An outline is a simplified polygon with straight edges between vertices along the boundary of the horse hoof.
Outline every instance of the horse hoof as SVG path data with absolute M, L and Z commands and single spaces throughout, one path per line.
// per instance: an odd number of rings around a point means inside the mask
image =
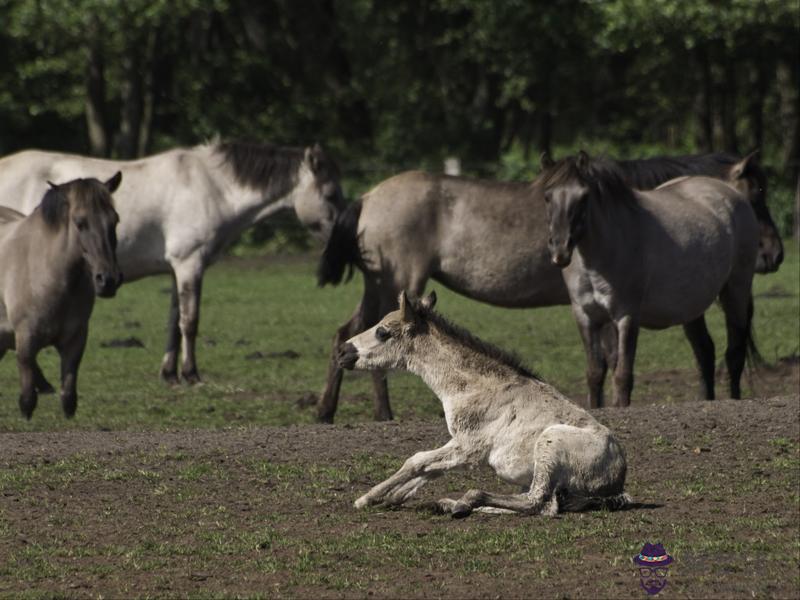
M 69 419 L 73 418 L 76 412 L 77 406 L 77 397 L 71 398 L 62 398 L 62 409 L 65 417 Z
M 35 409 L 37 402 L 36 396 L 31 399 L 20 397 L 19 402 L 20 411 L 26 420 L 30 420 Z
M 56 390 L 50 383 L 45 381 L 36 386 L 36 391 L 40 394 L 54 394 Z
M 201 379 L 199 375 L 196 371 L 191 372 L 182 372 L 182 378 L 184 383 L 191 386 L 197 384 L 202 383 Z
M 365 508 L 369 505 L 369 501 L 366 496 L 363 496 L 359 498 L 354 502 L 354 508 L 359 509 L 359 510 Z
M 472 508 L 468 505 L 460 502 L 457 502 L 453 505 L 451 514 L 452 518 L 457 519 L 461 519 L 469 516 L 472 512 Z
M 164 371 L 160 371 L 160 379 L 169 385 L 173 386 L 178 384 L 179 380 L 176 372 L 172 371 L 168 372 Z

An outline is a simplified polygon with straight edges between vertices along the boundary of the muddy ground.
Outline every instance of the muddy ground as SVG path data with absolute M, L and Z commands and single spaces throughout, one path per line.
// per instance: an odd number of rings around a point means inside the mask
M 355 511 L 351 502 L 416 451 L 441 445 L 448 437 L 443 422 L 235 429 L 216 431 L 25 433 L 0 436 L 0 595 L 88 597 L 328 596 L 365 597 L 645 597 L 630 557 L 646 542 L 661 542 L 675 560 L 669 571 L 667 589 L 658 597 L 797 597 L 800 555 L 800 394 L 767 399 L 680 403 L 594 411 L 598 419 L 610 426 L 626 448 L 629 463 L 628 490 L 637 502 L 630 510 L 563 515 L 555 519 L 478 515 L 459 521 L 431 513 L 426 502 L 443 495 L 455 496 L 472 487 L 511 491 L 485 469 L 450 475 L 430 484 L 411 505 L 404 509 Z

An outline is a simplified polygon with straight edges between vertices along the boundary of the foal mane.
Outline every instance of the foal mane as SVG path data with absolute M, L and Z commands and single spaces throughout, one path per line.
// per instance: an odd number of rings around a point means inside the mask
M 575 183 L 588 187 L 599 200 L 599 205 L 604 205 L 608 202 L 620 204 L 629 208 L 634 208 L 638 206 L 638 202 L 629 183 L 623 171 L 617 163 L 607 158 L 590 158 L 584 152 L 577 156 L 568 156 L 560 160 L 543 172 L 541 178 L 544 189 Z
M 446 335 L 455 339 L 470 349 L 481 355 L 498 362 L 511 369 L 516 373 L 523 376 L 541 381 L 539 377 L 525 366 L 516 354 L 506 351 L 488 342 L 481 340 L 464 328 L 454 324 L 432 309 L 425 306 L 417 299 L 413 304 L 415 313 L 425 321 L 433 323 L 435 327 Z
M 231 167 L 235 176 L 239 183 L 258 189 L 268 188 L 279 189 L 288 189 L 294 186 L 298 169 L 304 157 L 304 149 L 299 147 L 286 147 L 263 143 L 241 140 L 230 140 L 215 144 L 215 150 L 222 155 L 224 163 Z

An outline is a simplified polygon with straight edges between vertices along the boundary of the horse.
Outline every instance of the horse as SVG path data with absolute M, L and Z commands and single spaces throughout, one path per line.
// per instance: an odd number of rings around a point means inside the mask
M 362 272 L 365 285 L 362 298 L 352 317 L 335 331 L 325 387 L 317 405 L 317 419 L 322 422 L 333 422 L 343 373 L 336 359 L 336 351 L 344 340 L 374 325 L 381 317 L 397 307 L 396 297 L 402 289 L 419 297 L 430 277 L 468 298 L 503 307 L 522 308 L 569 304 L 569 295 L 559 269 L 551 263 L 547 246 L 548 234 L 541 178 L 528 182 L 498 182 L 411 171 L 384 180 L 339 214 L 318 266 L 318 284 L 337 284 L 351 277 L 354 268 Z M 732 164 L 728 156 L 690 157 L 675 161 L 627 161 L 622 165 L 628 177 L 653 186 L 672 178 L 676 169 L 708 170 L 745 190 L 754 206 L 761 206 L 762 246 L 760 264 L 775 266 L 781 261 L 773 240 L 780 240 L 764 200 L 763 174 L 753 153 Z M 377 420 L 392 419 L 385 374 L 373 372 L 374 415 Z M 543 168 L 552 162 L 545 154 Z M 617 345 L 613 339 L 606 343 L 611 349 Z
M 308 148 L 286 147 L 242 141 L 214 141 L 189 148 L 179 148 L 134 161 L 114 161 L 65 154 L 28 150 L 0 159 L 0 196 L 13 208 L 27 214 L 36 206 L 45 180 L 63 180 L 88 174 L 102 176 L 120 169 L 125 175 L 126 185 L 115 198 L 120 217 L 118 257 L 127 282 L 162 273 L 172 274 L 172 290 L 166 348 L 160 370 L 161 378 L 171 384 L 178 383 L 177 362 L 182 347 L 183 355 L 180 377 L 189 384 L 200 381 L 195 354 L 195 344 L 198 331 L 202 281 L 205 269 L 250 226 L 282 210 L 293 209 L 301 222 L 314 234 L 325 240 L 343 203 L 338 167 L 318 144 Z
M 61 364 L 61 405 L 66 418 L 74 416 L 77 406 L 77 373 L 85 347 L 95 295 L 106 298 L 114 296 L 123 279 L 115 254 L 117 241 L 115 230 L 119 220 L 110 196 L 120 184 L 122 174 L 118 172 L 104 183 L 94 179 L 77 179 L 61 185 L 52 184 L 33 213 L 28 216 L 8 208 L 0 208 L 0 360 L 8 350 L 16 350 L 21 390 L 18 406 L 25 417 L 30 420 L 37 403 L 38 391 L 52 391 L 36 362 L 36 354 L 45 346 L 54 345 L 59 353 Z
M 594 508 L 621 509 L 632 502 L 625 492 L 626 462 L 624 451 L 607 427 L 522 366 L 514 357 L 478 339 L 433 311 L 436 301 L 435 292 L 418 302 L 411 302 L 403 291 L 399 298 L 399 309 L 386 315 L 377 325 L 343 343 L 337 357 L 344 369 L 402 369 L 420 376 L 440 399 L 451 438 L 442 448 L 413 454 L 396 473 L 354 501 L 357 509 L 377 504 L 398 505 L 409 499 L 428 481 L 451 469 L 488 464 L 500 478 L 525 490 L 517 495 L 502 495 L 470 489 L 458 501 L 447 498 L 438 501 L 438 509 L 456 518 L 467 517 L 474 509 L 554 516 L 560 512 Z
M 714 344 L 706 328 L 704 313 L 718 296 L 725 315 L 728 338 L 726 357 L 732 398 L 741 398 L 740 379 L 748 351 L 756 352 L 751 332 L 753 305 L 751 290 L 759 239 L 758 221 L 748 200 L 733 187 L 717 179 L 702 177 L 681 177 L 650 191 L 631 190 L 618 166 L 608 160 L 592 159 L 583 151 L 575 157 L 568 157 L 547 168 L 541 176 L 550 238 L 548 245 L 553 264 L 562 269 L 572 308 L 586 351 L 590 407 L 603 406 L 603 383 L 608 366 L 602 344 L 601 330 L 610 322 L 617 333 L 617 358 L 614 367 L 615 406 L 629 406 L 633 382 L 633 367 L 639 327 L 659 329 L 682 324 L 698 362 L 709 400 L 714 397 Z

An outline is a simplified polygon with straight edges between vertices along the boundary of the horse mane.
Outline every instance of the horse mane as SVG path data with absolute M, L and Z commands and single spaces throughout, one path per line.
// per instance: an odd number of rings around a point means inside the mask
M 502 349 L 488 342 L 481 340 L 464 328 L 454 324 L 438 313 L 422 304 L 420 300 L 414 300 L 413 305 L 415 313 L 426 321 L 433 323 L 437 329 L 450 337 L 454 338 L 465 346 L 479 354 L 499 363 L 509 368 L 519 375 L 541 381 L 537 375 L 523 364 L 521 359 L 515 354 Z
M 243 140 L 231 140 L 222 142 L 217 142 L 214 146 L 215 150 L 222 155 L 224 163 L 230 166 L 238 182 L 249 187 L 259 189 L 267 188 L 280 189 L 289 189 L 295 185 L 298 168 L 304 159 L 304 149 L 297 147 L 284 147 L 271 144 L 259 143 Z
M 56 187 L 50 187 L 44 195 L 40 203 L 41 213 L 43 219 L 46 224 L 52 227 L 56 227 L 63 222 L 67 215 L 68 202 L 60 185 Z
M 104 183 L 94 178 L 86 178 L 84 179 L 77 179 L 55 186 L 51 186 L 44 195 L 39 205 L 43 221 L 51 227 L 56 227 L 67 220 L 69 209 L 69 202 L 67 196 L 67 191 L 72 188 L 78 188 L 75 192 L 83 195 L 83 200 L 89 204 L 91 211 L 113 208 L 112 197 Z
M 731 154 L 725 153 L 712 153 L 714 154 L 677 156 L 676 157 L 662 156 L 644 159 L 615 161 L 617 165 L 631 186 L 640 189 L 652 189 L 665 182 L 681 176 L 703 175 L 721 178 L 727 175 L 731 167 L 741 159 Z M 763 171 L 758 167 L 752 166 L 753 174 L 757 177 L 763 176 Z
M 597 158 L 589 158 L 585 162 L 577 156 L 566 156 L 544 171 L 542 175 L 542 184 L 545 189 L 576 182 L 591 189 L 602 205 L 607 201 L 615 202 L 631 208 L 638 207 L 638 202 L 628 181 L 623 171 L 616 162 L 603 157 Z

